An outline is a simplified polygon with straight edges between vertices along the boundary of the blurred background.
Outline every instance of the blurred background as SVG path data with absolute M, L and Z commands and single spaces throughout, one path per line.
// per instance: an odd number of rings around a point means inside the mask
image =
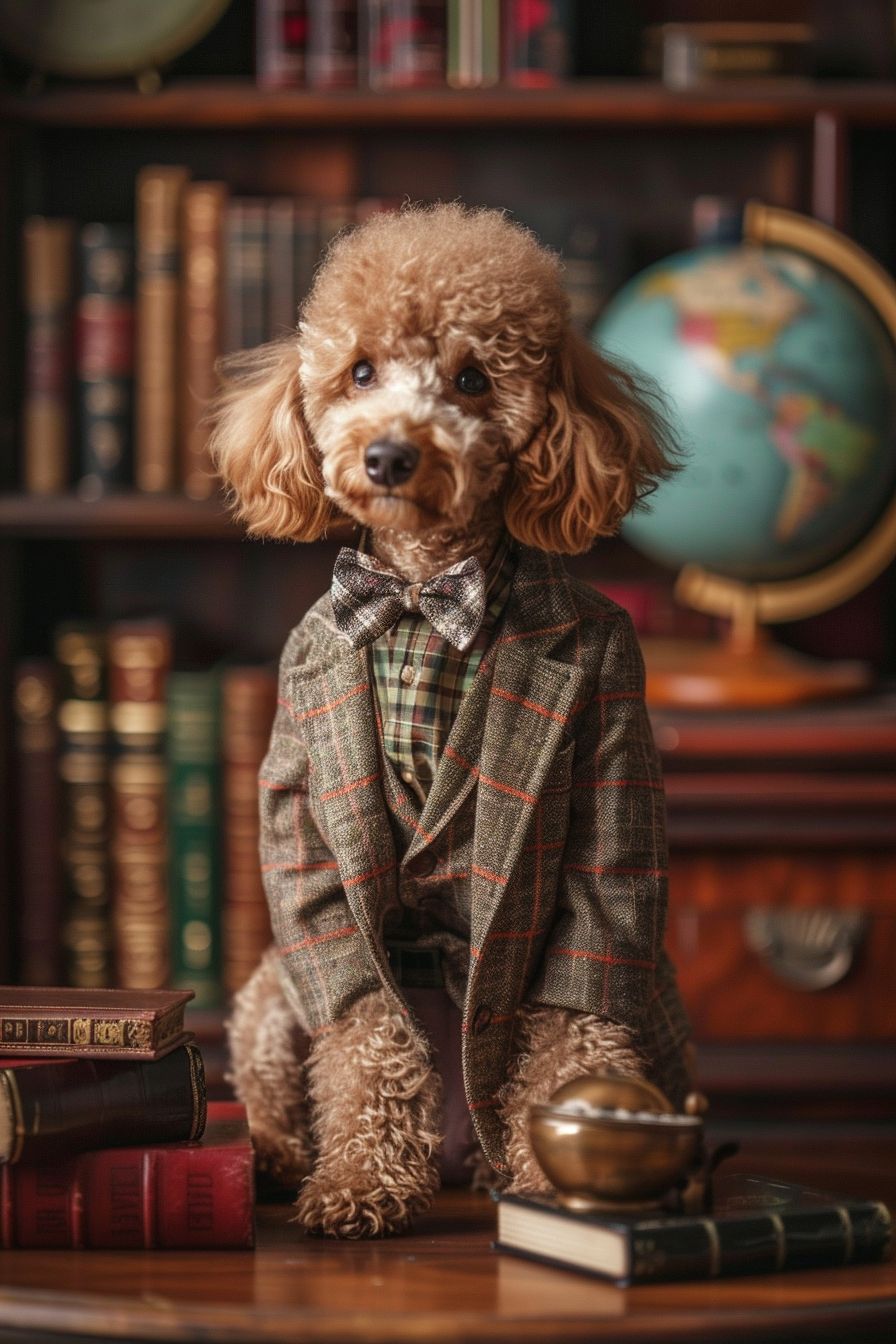
M 0 706 L 0 977 L 19 983 L 191 987 L 212 1086 L 222 1088 L 224 1011 L 270 937 L 257 863 L 256 776 L 274 711 L 276 660 L 287 633 L 327 585 L 344 530 L 308 547 L 246 541 L 229 518 L 206 455 L 204 414 L 218 357 L 289 331 L 322 250 L 337 232 L 406 200 L 455 199 L 505 208 L 561 253 L 575 322 L 596 345 L 645 370 L 666 396 L 685 455 L 683 472 L 622 530 L 569 567 L 631 611 L 646 651 L 649 702 L 666 773 L 672 855 L 668 939 L 700 1046 L 701 1080 L 717 1116 L 875 1122 L 891 1116 L 896 1090 L 896 729 L 894 588 L 896 447 L 896 16 L 892 0 L 714 0 L 185 0 L 0 3 L 0 229 Z

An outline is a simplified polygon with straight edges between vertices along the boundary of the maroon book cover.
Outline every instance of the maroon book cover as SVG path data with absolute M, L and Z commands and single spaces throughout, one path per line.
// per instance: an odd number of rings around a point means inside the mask
M 256 0 L 256 82 L 264 88 L 301 87 L 305 81 L 308 28 L 307 0 Z
M 502 11 L 502 34 L 504 77 L 509 84 L 528 88 L 549 87 L 565 81 L 570 72 L 571 37 L 573 18 L 572 0 L 504 0 Z
M 59 845 L 46 839 L 60 835 L 60 784 L 58 774 L 58 738 L 56 722 L 58 687 L 55 663 L 49 658 L 31 658 L 20 661 L 14 669 L 16 831 L 19 865 L 18 938 L 18 978 L 25 985 L 54 984 L 60 980 L 62 971 L 61 926 L 63 910 L 62 866 Z
M 359 77 L 359 0 L 308 0 L 308 28 L 307 79 L 309 86 L 324 89 L 356 88 Z
M 254 1184 L 253 1155 L 244 1108 L 236 1102 L 214 1102 L 208 1106 L 208 1121 L 203 1140 L 92 1151 L 56 1165 L 0 1167 L 0 1248 L 134 1249 L 230 1248 L 247 1249 L 254 1245 Z
M 371 0 L 368 13 L 368 77 L 371 87 L 380 89 L 430 87 L 445 84 L 447 67 L 447 6 L 444 0 Z

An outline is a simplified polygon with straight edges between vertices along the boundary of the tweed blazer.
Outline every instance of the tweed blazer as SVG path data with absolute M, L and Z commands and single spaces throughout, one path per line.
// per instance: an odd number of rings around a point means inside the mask
M 663 945 L 667 868 L 662 781 L 643 698 L 643 663 L 630 620 L 624 610 L 568 575 L 558 559 L 523 548 L 505 613 L 460 708 L 406 855 L 397 856 L 384 793 L 368 650 L 354 650 L 335 627 L 329 595 L 319 600 L 290 635 L 281 658 L 278 704 L 270 747 L 260 771 L 261 858 L 284 992 L 307 1032 L 324 1030 L 362 996 L 381 987 L 409 1014 L 390 969 L 381 935 L 384 917 L 428 849 L 430 865 L 440 862 L 448 823 L 473 829 L 465 848 L 470 865 L 450 878 L 469 884 L 470 954 L 464 1013 L 464 1073 L 468 1104 L 486 1155 L 499 1170 L 504 1167 L 503 1134 L 496 1113 L 496 1093 L 507 1076 L 516 1014 L 522 1003 L 539 1003 L 598 1014 L 628 1025 L 664 1080 L 676 1075 L 687 1027 Z

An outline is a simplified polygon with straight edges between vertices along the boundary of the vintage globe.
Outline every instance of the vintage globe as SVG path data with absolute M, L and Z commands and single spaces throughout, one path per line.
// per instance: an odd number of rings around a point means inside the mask
M 665 395 L 685 454 L 685 466 L 625 522 L 625 537 L 650 556 L 671 566 L 696 565 L 723 578 L 772 591 L 776 581 L 812 576 L 835 566 L 885 522 L 896 484 L 896 297 L 893 283 L 871 258 L 834 231 L 790 213 L 754 205 L 747 210 L 742 244 L 700 247 L 661 262 L 629 282 L 606 309 L 593 335 L 597 347 L 650 375 Z M 760 612 L 760 619 L 786 619 L 804 612 Z

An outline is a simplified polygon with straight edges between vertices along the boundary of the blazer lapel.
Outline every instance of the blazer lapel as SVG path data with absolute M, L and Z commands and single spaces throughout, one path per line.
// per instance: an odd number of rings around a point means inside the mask
M 563 743 L 564 734 L 584 683 L 584 673 L 577 667 L 551 659 L 547 653 L 578 620 L 567 595 L 564 573 L 552 561 L 532 552 L 523 552 L 505 621 L 496 641 L 481 745 L 473 854 L 471 943 L 481 948 L 498 903 L 507 889 L 548 774 Z
M 338 865 L 348 904 L 372 948 L 378 947 L 375 931 L 379 928 L 381 912 L 394 890 L 396 861 L 393 837 L 384 800 L 367 650 L 354 650 L 333 627 L 323 637 L 313 669 L 298 668 L 287 678 L 286 689 L 305 738 L 309 755 L 309 790 L 324 821 L 324 836 Z

